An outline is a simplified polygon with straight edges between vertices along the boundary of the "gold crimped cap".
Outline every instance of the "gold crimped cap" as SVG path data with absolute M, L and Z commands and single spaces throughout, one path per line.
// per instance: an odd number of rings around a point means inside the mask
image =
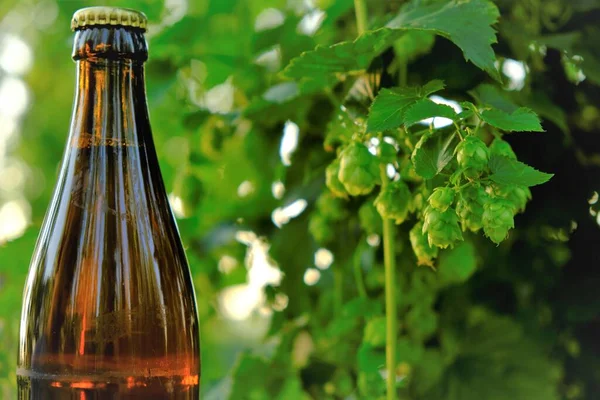
M 81 9 L 75 12 L 72 18 L 71 25 L 72 30 L 81 29 L 88 26 L 101 25 L 133 27 L 146 31 L 147 25 L 147 17 L 141 12 L 131 9 L 115 7 L 90 7 Z

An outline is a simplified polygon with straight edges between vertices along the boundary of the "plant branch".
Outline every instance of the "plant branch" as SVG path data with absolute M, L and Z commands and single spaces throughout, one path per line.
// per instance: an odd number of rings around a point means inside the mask
M 367 28 L 367 12 L 365 0 L 354 0 L 355 10 L 357 25 L 358 34 L 359 36 L 366 32 Z
M 395 261 L 396 255 L 394 246 L 395 242 L 395 228 L 394 223 L 390 218 L 383 218 L 383 239 L 384 251 L 386 314 L 386 368 L 388 373 L 387 378 L 387 400 L 396 400 L 396 354 L 397 340 L 396 336 L 397 328 L 396 285 L 395 268 Z M 382 189 L 384 191 L 389 182 L 385 164 L 380 164 L 380 172 L 382 183 Z

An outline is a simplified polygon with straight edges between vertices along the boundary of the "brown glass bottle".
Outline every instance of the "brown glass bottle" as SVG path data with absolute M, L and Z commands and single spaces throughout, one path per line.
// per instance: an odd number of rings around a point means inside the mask
M 146 102 L 143 64 L 147 58 L 143 15 L 129 10 L 95 8 L 86 10 L 74 24 L 76 30 L 73 57 L 77 62 L 77 89 L 70 132 L 57 185 L 33 255 L 24 295 L 17 370 L 20 399 L 48 400 L 153 399 L 199 399 L 200 365 L 198 324 L 194 293 L 188 265 L 166 194 L 151 133 Z

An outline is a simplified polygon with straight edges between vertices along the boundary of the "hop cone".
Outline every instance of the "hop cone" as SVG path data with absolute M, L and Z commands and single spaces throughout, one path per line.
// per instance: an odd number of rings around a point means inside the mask
M 335 159 L 326 169 L 326 186 L 328 187 L 332 194 L 336 196 L 336 197 L 347 198 L 347 193 L 344 186 L 338 177 L 340 168 L 340 163 L 339 159 Z
M 494 139 L 489 148 L 490 154 L 499 156 L 503 156 L 512 159 L 516 159 L 517 157 L 509 143 L 501 139 Z
M 309 231 L 317 243 L 324 244 L 333 241 L 335 234 L 330 220 L 329 220 L 324 216 L 319 213 L 313 213 L 309 221 Z
M 370 193 L 379 181 L 379 167 L 377 158 L 369 152 L 366 146 L 360 143 L 354 142 L 342 151 L 340 161 L 340 167 L 338 177 L 341 182 L 348 193 L 354 196 L 362 195 Z
M 370 234 L 375 233 L 380 234 L 382 230 L 382 221 L 381 217 L 376 208 L 372 199 L 373 198 L 369 199 L 360 207 L 358 212 L 360 225 L 366 233 Z
M 424 220 L 422 232 L 427 234 L 429 244 L 442 248 L 446 248 L 449 246 L 453 246 L 456 241 L 463 240 L 462 232 L 458 224 L 458 218 L 454 209 L 450 208 L 443 212 L 430 206 L 424 210 Z
M 482 220 L 484 209 L 484 205 L 488 199 L 488 195 L 483 187 L 471 185 L 461 190 L 456 205 L 456 211 L 462 225 L 463 230 L 469 229 L 473 232 L 476 232 L 482 228 Z
M 482 140 L 475 136 L 468 136 L 456 147 L 457 155 L 457 159 L 459 166 L 465 169 L 464 174 L 467 178 L 472 179 L 478 178 L 487 166 L 489 159 L 489 150 Z
M 454 188 L 446 187 L 438 187 L 433 191 L 432 195 L 428 198 L 428 202 L 430 206 L 442 212 L 446 211 L 452 204 L 454 200 L 455 194 Z
M 395 220 L 396 224 L 400 224 L 405 221 L 409 211 L 409 204 L 411 197 L 410 191 L 407 185 L 403 181 L 397 180 L 399 181 L 390 182 L 379 194 L 375 200 L 375 205 L 379 213 L 382 217 Z
M 320 214 L 333 221 L 343 220 L 347 215 L 347 211 L 344 206 L 344 201 L 334 196 L 334 194 L 329 192 L 324 192 L 318 197 L 316 204 L 318 210 Z
M 525 210 L 527 202 L 531 199 L 532 195 L 528 187 L 519 185 L 504 185 L 496 184 L 493 188 L 493 192 L 495 196 L 509 201 L 513 206 L 514 210 L 513 211 L 515 214 L 519 212 L 523 212 Z
M 412 248 L 417 260 L 418 265 L 433 266 L 433 260 L 437 257 L 439 250 L 438 248 L 429 244 L 427 235 L 423 233 L 423 222 L 419 222 L 409 231 L 409 237 Z
M 514 227 L 514 206 L 510 201 L 499 198 L 494 198 L 485 203 L 482 219 L 483 228 L 485 233 L 494 243 L 498 244 L 506 238 L 510 229 Z

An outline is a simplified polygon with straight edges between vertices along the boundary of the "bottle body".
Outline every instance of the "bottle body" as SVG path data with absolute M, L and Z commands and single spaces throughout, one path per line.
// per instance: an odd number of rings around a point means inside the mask
M 200 369 L 198 324 L 193 287 L 185 255 L 165 191 L 151 134 L 146 106 L 142 63 L 131 58 L 109 59 L 95 56 L 78 59 L 78 87 L 71 129 L 58 182 L 35 249 L 25 290 L 18 361 L 19 399 L 198 399 Z M 76 38 L 76 51 L 92 51 L 107 42 L 114 50 L 117 36 L 135 46 L 146 46 L 141 32 L 130 32 L 124 28 L 93 27 L 77 33 L 84 37 Z

